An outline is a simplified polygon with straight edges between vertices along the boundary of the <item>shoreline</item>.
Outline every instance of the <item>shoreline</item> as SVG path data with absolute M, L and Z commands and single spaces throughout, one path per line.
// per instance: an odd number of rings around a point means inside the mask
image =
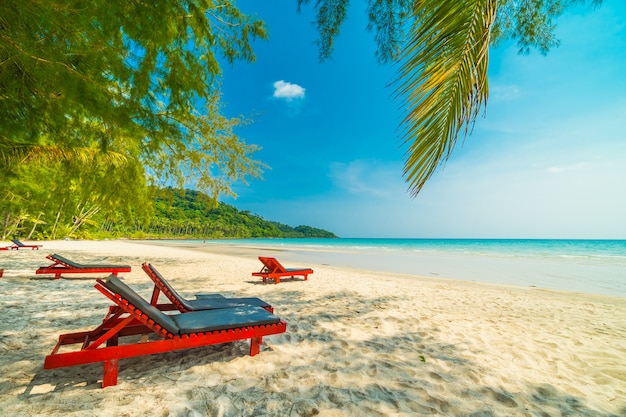
M 261 254 L 269 255 L 278 254 L 293 264 L 300 265 L 312 264 L 353 270 L 402 275 L 419 278 L 443 279 L 528 288 L 539 288 L 550 290 L 626 298 L 626 280 L 620 278 L 624 268 L 602 265 L 587 261 L 575 262 L 567 258 L 558 259 L 523 255 L 515 257 L 482 254 L 426 251 L 417 253 L 406 251 L 394 251 L 374 249 L 335 248 L 261 243 L 236 243 L 232 240 L 227 244 L 221 245 L 212 240 L 208 243 L 181 241 L 147 241 L 147 244 L 185 248 L 192 250 L 256 259 Z
M 0 394 L 6 414 L 59 416 L 180 415 L 350 416 L 355 415 L 392 416 L 432 415 L 453 416 L 558 416 L 567 414 L 596 417 L 615 417 L 626 413 L 626 326 L 626 300 L 617 297 L 351 269 L 337 266 L 293 264 L 282 251 L 274 254 L 286 266 L 312 266 L 315 271 L 308 281 L 286 279 L 279 284 L 264 284 L 250 275 L 261 267 L 256 248 L 235 249 L 223 254 L 194 248 L 124 241 L 46 241 L 40 251 L 15 251 L 0 254 L 0 266 L 6 273 L 0 280 L 0 300 L 10 312 L 0 324 Z M 260 355 L 247 357 L 247 341 L 121 360 L 118 386 L 99 389 L 102 367 L 95 365 L 43 370 L 43 360 L 62 333 L 94 328 L 102 319 L 110 302 L 93 288 L 95 277 L 72 277 L 56 280 L 34 275 L 34 268 L 51 263 L 44 256 L 53 251 L 81 263 L 131 264 L 132 272 L 121 275 L 126 283 L 148 298 L 153 287 L 139 265 L 148 260 L 188 299 L 198 292 L 218 292 L 228 296 L 260 298 L 273 304 L 277 315 L 287 321 L 287 333 L 264 338 Z

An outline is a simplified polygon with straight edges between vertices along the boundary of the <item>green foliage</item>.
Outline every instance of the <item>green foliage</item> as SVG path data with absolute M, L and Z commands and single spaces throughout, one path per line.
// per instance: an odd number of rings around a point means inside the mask
M 116 188 L 117 193 L 112 193 L 108 190 L 94 192 L 87 182 L 76 181 L 70 174 L 65 178 L 53 177 L 46 174 L 52 171 L 59 172 L 56 167 L 49 169 L 41 166 L 36 170 L 31 167 L 20 169 L 20 175 L 12 178 L 8 188 L 22 190 L 17 194 L 9 194 L 13 197 L 0 202 L 0 212 L 4 217 L 5 223 L 2 229 L 2 241 L 12 237 L 20 237 L 26 239 L 57 239 L 67 237 L 85 239 L 123 238 L 138 239 L 157 239 L 258 238 L 262 237 L 289 238 L 321 237 L 335 238 L 334 233 L 308 226 L 293 227 L 273 221 L 268 221 L 248 211 L 241 211 L 231 205 L 216 202 L 211 196 L 198 191 L 148 187 L 141 183 L 141 177 L 129 182 L 111 182 L 108 186 Z M 108 173 L 107 169 L 94 168 L 89 172 L 84 172 L 94 183 L 102 180 Z M 133 173 L 127 172 L 125 178 L 130 179 Z M 113 201 L 110 195 L 117 195 Z
M 155 194 L 154 213 L 148 223 L 138 223 L 131 225 L 120 225 L 113 221 L 104 221 L 100 228 L 101 233 L 104 229 L 115 237 L 156 238 L 250 238 L 271 237 L 284 238 L 323 237 L 336 238 L 334 234 L 324 230 L 306 226 L 291 227 L 280 223 L 265 220 L 259 216 L 246 211 L 240 211 L 234 206 L 223 203 L 217 203 L 209 196 L 201 192 L 190 190 L 180 190 L 167 188 L 158 190 Z
M 462 2 L 426 2 L 432 7 L 423 7 L 415 11 L 419 15 L 413 22 L 407 43 L 401 57 L 400 80 L 397 92 L 402 97 L 408 112 L 404 120 L 404 138 L 409 143 L 404 173 L 415 194 L 419 191 L 425 180 L 431 176 L 441 160 L 447 159 L 453 150 L 460 131 L 472 123 L 481 107 L 486 104 L 488 91 L 487 85 L 488 51 L 490 30 L 495 14 L 495 0 L 466 0 Z
M 0 230 L 4 238 L 17 235 L 32 238 L 87 237 L 128 233 L 130 225 L 137 228 L 133 233 L 142 234 L 152 207 L 149 185 L 161 183 L 193 186 L 209 193 L 215 202 L 221 194 L 232 195 L 232 181 L 244 182 L 259 176 L 265 166 L 251 158 L 258 147 L 247 144 L 235 135 L 234 129 L 247 120 L 222 116 L 219 86 L 219 57 L 230 63 L 240 59 L 254 61 L 251 41 L 267 37 L 263 22 L 240 13 L 234 3 L 209 0 L 166 0 L 157 3 L 130 1 L 88 2 L 81 0 L 5 0 L 0 3 L 0 178 Z
M 93 226 L 97 216 L 109 216 L 128 217 L 132 215 L 148 219 L 150 204 L 149 189 L 146 184 L 145 173 L 142 165 L 126 163 L 111 165 L 107 158 L 93 157 L 89 164 L 76 160 L 63 160 L 44 164 L 34 163 L 20 165 L 0 182 L 0 211 L 3 221 L 0 230 L 3 240 L 10 236 L 21 236 L 27 239 L 60 238 L 68 236 L 79 236 L 89 226 Z
M 250 44 L 254 39 L 267 37 L 263 23 L 240 13 L 234 3 L 208 0 L 166 0 L 157 3 L 130 1 L 86 2 L 79 0 L 5 0 L 0 4 L 0 174 L 5 174 L 34 159 L 90 159 L 97 153 L 116 155 L 115 159 L 142 161 L 151 177 L 180 185 L 191 183 L 217 197 L 221 193 L 231 193 L 230 182 L 257 177 L 263 166 L 250 158 L 257 148 L 246 144 L 235 136 L 232 129 L 242 122 L 238 119 L 227 119 L 220 114 L 218 57 L 233 63 L 237 59 L 255 60 Z
M 492 43 L 496 45 L 507 39 L 518 39 L 519 53 L 526 54 L 530 52 L 531 48 L 535 48 L 543 54 L 547 53 L 550 49 L 559 45 L 559 41 L 554 34 L 556 27 L 554 20 L 564 12 L 566 8 L 581 3 L 591 3 L 596 7 L 601 4 L 603 0 L 527 0 L 519 1 L 507 0 L 498 3 L 498 12 L 492 30 Z
M 488 92 L 487 70 L 489 46 L 510 39 L 517 40 L 520 53 L 528 53 L 532 47 L 544 53 L 557 44 L 554 20 L 568 7 L 576 4 L 591 3 L 598 7 L 602 0 L 465 0 L 443 1 L 407 0 L 368 0 L 369 30 L 373 31 L 378 45 L 377 57 L 381 62 L 392 61 L 398 62 L 398 79 L 395 84 L 397 97 L 404 103 L 405 116 L 402 122 L 402 129 L 405 142 L 408 146 L 404 171 L 411 193 L 416 195 L 438 167 L 449 158 L 460 135 L 467 135 L 481 110 L 487 104 Z M 322 61 L 331 55 L 335 38 L 339 35 L 341 25 L 347 16 L 348 0 L 318 0 L 313 6 L 317 11 L 316 26 L 320 35 L 318 43 Z M 299 9 L 310 0 L 298 0 Z

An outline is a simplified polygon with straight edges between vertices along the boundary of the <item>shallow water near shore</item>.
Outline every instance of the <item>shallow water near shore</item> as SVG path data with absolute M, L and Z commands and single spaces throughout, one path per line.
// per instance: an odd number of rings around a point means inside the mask
M 241 250 L 260 256 L 280 252 L 281 258 L 288 262 L 322 264 L 333 266 L 372 270 L 509 285 L 526 286 L 586 293 L 626 297 L 626 240 L 565 240 L 499 239 L 343 239 L 244 239 L 160 241 L 164 244 L 180 245 L 235 252 Z

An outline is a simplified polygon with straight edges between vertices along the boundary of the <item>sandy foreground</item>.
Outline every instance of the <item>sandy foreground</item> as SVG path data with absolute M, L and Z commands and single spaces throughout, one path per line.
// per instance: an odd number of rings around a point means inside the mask
M 312 267 L 315 271 L 308 281 L 286 279 L 278 285 L 265 283 L 249 274 L 260 269 L 259 254 L 280 257 L 280 253 L 258 253 L 246 248 L 221 253 L 214 247 L 193 249 L 124 241 L 87 242 L 45 241 L 41 250 L 0 251 L 0 268 L 6 269 L 0 281 L 1 312 L 0 323 L 0 414 L 10 416 L 400 416 L 428 415 L 485 417 L 500 416 L 626 416 L 626 299 L 618 298 L 344 269 L 326 265 L 289 265 Z M 259 355 L 249 357 L 247 341 L 121 360 L 118 385 L 101 390 L 102 364 L 43 370 L 44 357 L 50 353 L 60 334 L 95 328 L 102 320 L 111 302 L 93 288 L 95 275 L 69 276 L 59 280 L 35 274 L 36 268 L 49 264 L 46 255 L 54 252 L 80 263 L 131 264 L 133 272 L 121 275 L 126 283 L 148 299 L 153 286 L 140 267 L 145 260 L 153 264 L 180 293 L 191 299 L 196 292 L 218 292 L 228 296 L 261 298 L 274 306 L 276 314 L 288 322 L 287 333 L 266 337 Z

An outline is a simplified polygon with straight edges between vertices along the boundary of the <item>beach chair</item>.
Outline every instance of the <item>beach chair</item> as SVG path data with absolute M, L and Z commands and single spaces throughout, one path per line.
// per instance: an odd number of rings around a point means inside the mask
M 23 243 L 17 239 L 12 239 L 13 245 L 12 245 L 6 248 L 10 249 L 14 249 L 16 250 L 20 249 L 31 248 L 31 250 L 37 250 L 44 245 L 34 245 L 32 244 L 28 245 Z
M 142 268 L 155 284 L 151 300 L 151 304 L 158 307 L 162 310 L 169 310 L 169 305 L 183 313 L 193 311 L 207 310 L 236 307 L 241 306 L 251 306 L 262 307 L 273 314 L 273 309 L 271 305 L 258 298 L 226 298 L 218 294 L 197 294 L 195 300 L 189 300 L 181 296 L 159 272 L 150 263 L 143 263 Z M 172 304 L 157 304 L 160 293 L 163 293 L 169 300 Z
M 71 273 L 75 274 L 96 273 L 119 275 L 117 273 L 127 272 L 131 272 L 131 267 L 127 265 L 117 265 L 79 264 L 57 254 L 51 254 L 45 257 L 53 262 L 53 264 L 49 266 L 44 266 L 37 269 L 35 274 L 54 274 L 55 278 L 53 279 L 59 279 L 62 274 L 67 274 Z
M 58 342 L 44 361 L 44 370 L 102 362 L 104 366 L 102 387 L 117 385 L 118 361 L 127 358 L 250 339 L 250 357 L 259 354 L 262 337 L 286 332 L 286 322 L 269 312 L 259 307 L 250 306 L 167 315 L 151 304 L 112 274 L 105 280 L 98 279 L 95 288 L 116 304 L 117 308 L 113 314 L 109 311 L 102 324 L 93 330 L 59 335 Z M 60 352 L 61 347 L 78 344 L 82 346 L 77 350 Z
M 253 272 L 252 275 L 255 276 L 262 277 L 264 283 L 268 279 L 274 279 L 276 284 L 280 283 L 281 277 L 288 277 L 303 276 L 304 280 L 308 280 L 308 275 L 314 272 L 311 268 L 284 268 L 277 259 L 270 257 L 259 257 L 259 260 L 263 263 L 263 267 L 260 272 Z

